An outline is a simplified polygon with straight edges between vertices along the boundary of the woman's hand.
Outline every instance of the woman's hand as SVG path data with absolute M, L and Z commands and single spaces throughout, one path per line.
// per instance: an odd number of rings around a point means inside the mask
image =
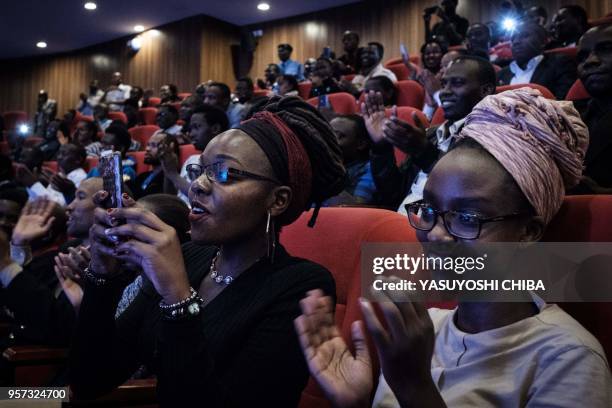
M 78 313 L 83 297 L 83 290 L 80 285 L 81 281 L 81 271 L 89 264 L 90 258 L 90 254 L 86 247 L 81 246 L 77 249 L 73 248 L 69 248 L 69 254 L 60 253 L 55 258 L 55 263 L 54 270 L 62 288 L 66 296 Z
M 47 235 L 55 219 L 56 218 L 51 215 L 56 204 L 52 201 L 45 198 L 41 198 L 34 201 L 29 201 L 25 206 L 13 230 L 11 242 L 15 245 L 20 246 L 28 245 L 34 240 L 43 237 Z
M 93 197 L 93 201 L 99 207 L 94 210 L 94 222 L 89 232 L 90 246 L 89 250 L 90 254 L 90 262 L 89 266 L 92 273 L 102 276 L 112 276 L 118 273 L 119 263 L 115 256 L 111 256 L 107 255 L 107 249 L 112 251 L 117 243 L 110 238 L 103 232 L 107 229 L 118 224 L 120 220 L 108 217 L 108 213 L 109 209 L 102 208 L 109 197 L 108 192 L 101 190 L 96 193 Z
M 117 247 L 100 246 L 98 250 L 108 256 L 139 265 L 167 304 L 175 303 L 186 298 L 190 295 L 190 286 L 185 269 L 180 243 L 174 228 L 164 223 L 151 212 L 139 206 L 130 198 L 124 194 L 123 201 L 124 208 L 120 208 L 108 210 L 104 215 L 109 226 L 113 219 L 125 220 L 125 224 L 105 229 L 102 233 L 109 239 L 117 238 Z
M 405 302 L 394 300 L 392 292 L 382 291 L 376 295 L 381 296 L 386 300 L 377 303 L 384 317 L 386 329 L 378 318 L 371 303 L 365 299 L 361 299 L 361 308 L 368 332 L 372 337 L 378 352 L 383 375 L 402 407 L 415 406 L 425 406 L 432 407 L 445 406 L 443 401 L 433 382 L 431 375 L 431 364 L 435 341 L 434 327 L 426 308 L 419 302 Z M 391 282 L 398 278 L 390 278 Z
M 331 298 L 323 295 L 322 290 L 309 291 L 307 295 L 300 303 L 302 314 L 294 322 L 301 346 L 311 373 L 335 407 L 345 408 L 354 407 L 365 407 L 369 405 L 369 398 L 373 387 L 372 372 L 372 365 L 365 339 L 362 322 L 358 321 L 353 323 L 352 330 L 352 335 L 356 353 L 354 357 L 343 339 L 334 321 L 333 307 Z
M 383 102 L 382 94 L 379 92 L 370 91 L 369 93 L 365 93 L 365 102 L 361 102 L 361 111 L 369 134 L 372 141 L 376 144 L 384 141 L 384 125 L 387 120 L 385 116 L 385 108 Z

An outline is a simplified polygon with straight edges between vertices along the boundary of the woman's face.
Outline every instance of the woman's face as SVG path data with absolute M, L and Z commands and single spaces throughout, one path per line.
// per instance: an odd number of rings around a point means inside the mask
M 230 177 L 227 183 L 209 180 L 207 176 L 203 174 L 192 182 L 189 193 L 192 210 L 189 216 L 191 224 L 191 234 L 194 241 L 219 245 L 244 241 L 258 237 L 264 239 L 268 210 L 275 201 L 275 184 L 270 182 L 241 177 Z M 204 166 L 222 162 L 225 166 L 270 178 L 275 178 L 267 157 L 255 141 L 241 130 L 233 129 L 220 134 L 209 142 L 200 158 L 200 164 Z
M 524 198 L 518 186 L 502 166 L 490 155 L 477 149 L 460 147 L 443 156 L 434 167 L 428 178 L 424 191 L 423 201 L 439 211 L 454 211 L 465 212 L 487 218 L 527 212 Z M 417 231 L 417 236 L 420 242 L 444 243 L 457 242 L 516 242 L 532 240 L 533 231 L 527 227 L 532 217 L 514 217 L 501 221 L 482 224 L 480 236 L 475 240 L 466 241 L 449 234 L 440 216 L 431 231 Z
M 443 56 L 441 47 L 436 43 L 428 43 L 425 48 L 423 55 L 423 59 L 425 67 L 430 70 L 438 70 L 440 67 L 442 56 Z
M 84 121 L 79 121 L 77 125 L 76 131 L 77 141 L 79 145 L 86 146 L 92 142 L 93 142 L 94 136 L 89 130 L 87 123 Z

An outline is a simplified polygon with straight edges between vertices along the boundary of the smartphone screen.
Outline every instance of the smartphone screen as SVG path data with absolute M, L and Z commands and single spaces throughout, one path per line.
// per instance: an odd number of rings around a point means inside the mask
M 120 152 L 114 152 L 110 150 L 106 150 L 101 153 L 99 166 L 103 181 L 103 189 L 109 193 L 109 197 L 107 201 L 107 208 L 120 208 L 122 205 L 122 186 L 123 182 L 122 165 L 122 161 Z
M 317 98 L 319 98 L 319 108 L 329 108 L 328 97 L 327 95 L 321 95 Z
M 323 57 L 326 58 L 331 58 L 331 49 L 328 45 L 327 47 L 324 47 L 323 53 Z
M 409 58 L 409 54 L 407 49 L 404 43 L 400 43 L 400 53 L 402 57 L 404 60 L 408 60 Z

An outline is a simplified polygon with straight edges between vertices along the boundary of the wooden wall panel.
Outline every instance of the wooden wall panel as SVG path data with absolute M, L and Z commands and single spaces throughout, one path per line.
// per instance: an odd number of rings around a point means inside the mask
M 292 58 L 300 61 L 320 55 L 324 47 L 329 45 L 339 55 L 343 53 L 341 40 L 343 31 L 350 29 L 360 34 L 362 44 L 371 41 L 381 42 L 385 47 L 385 59 L 399 56 L 399 42 L 404 42 L 411 53 L 418 53 L 424 38 L 424 26 L 422 14 L 424 8 L 436 3 L 434 0 L 367 0 L 362 2 L 288 19 L 254 25 L 250 28 L 263 30 L 263 36 L 260 40 L 255 54 L 253 66 L 250 73 L 252 77 L 263 77 L 263 73 L 268 63 L 278 61 L 276 50 L 277 44 L 287 42 L 293 45 L 294 51 Z M 578 4 L 585 7 L 591 18 L 598 18 L 612 11 L 612 0 L 541 0 L 522 2 L 527 6 L 535 4 L 544 6 L 548 10 L 550 18 L 561 5 Z M 458 13 L 473 22 L 479 21 L 486 22 L 499 17 L 499 6 L 502 1 L 476 0 L 459 0 Z
M 36 95 L 41 88 L 48 90 L 50 97 L 58 101 L 58 113 L 62 113 L 78 104 L 78 94 L 87 90 L 91 79 L 98 79 L 103 87 L 108 86 L 113 71 L 121 71 L 127 84 L 155 89 L 155 94 L 164 83 L 175 83 L 180 91 L 191 92 L 198 83 L 210 79 L 219 80 L 233 84 L 234 80 L 231 66 L 230 45 L 239 41 L 238 28 L 205 16 L 195 16 L 144 33 L 140 52 L 130 54 L 126 45 L 128 38 L 124 38 L 66 54 L 45 57 L 0 61 L 0 112 L 8 110 L 25 110 L 31 114 L 36 108 Z

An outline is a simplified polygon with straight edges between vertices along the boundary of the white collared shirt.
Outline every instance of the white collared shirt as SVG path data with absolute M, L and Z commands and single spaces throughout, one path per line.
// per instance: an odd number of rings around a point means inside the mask
M 63 194 L 53 188 L 50 183 L 46 188 L 39 182 L 37 182 L 27 189 L 30 202 L 40 197 L 45 197 L 63 206 L 67 205 Z M 75 187 L 78 188 L 81 182 L 87 178 L 87 173 L 81 168 L 77 168 L 64 176 L 74 183 Z
M 530 83 L 533 75 L 537 67 L 543 59 L 544 57 L 543 55 L 539 55 L 534 57 L 528 62 L 526 67 L 524 70 L 514 61 L 510 62 L 509 68 L 513 74 L 513 77 L 510 82 L 511 85 L 517 84 L 521 84 Z
M 465 117 L 449 126 L 447 121 L 446 121 L 436 129 L 437 149 L 445 154 L 448 150 L 452 141 L 461 129 L 464 123 Z M 428 177 L 428 174 L 421 170 L 416 177 L 412 185 L 409 193 L 402 202 L 399 207 L 398 212 L 404 215 L 406 215 L 405 205 L 411 203 L 422 200 L 424 187 Z M 448 137 L 446 131 L 448 127 Z

